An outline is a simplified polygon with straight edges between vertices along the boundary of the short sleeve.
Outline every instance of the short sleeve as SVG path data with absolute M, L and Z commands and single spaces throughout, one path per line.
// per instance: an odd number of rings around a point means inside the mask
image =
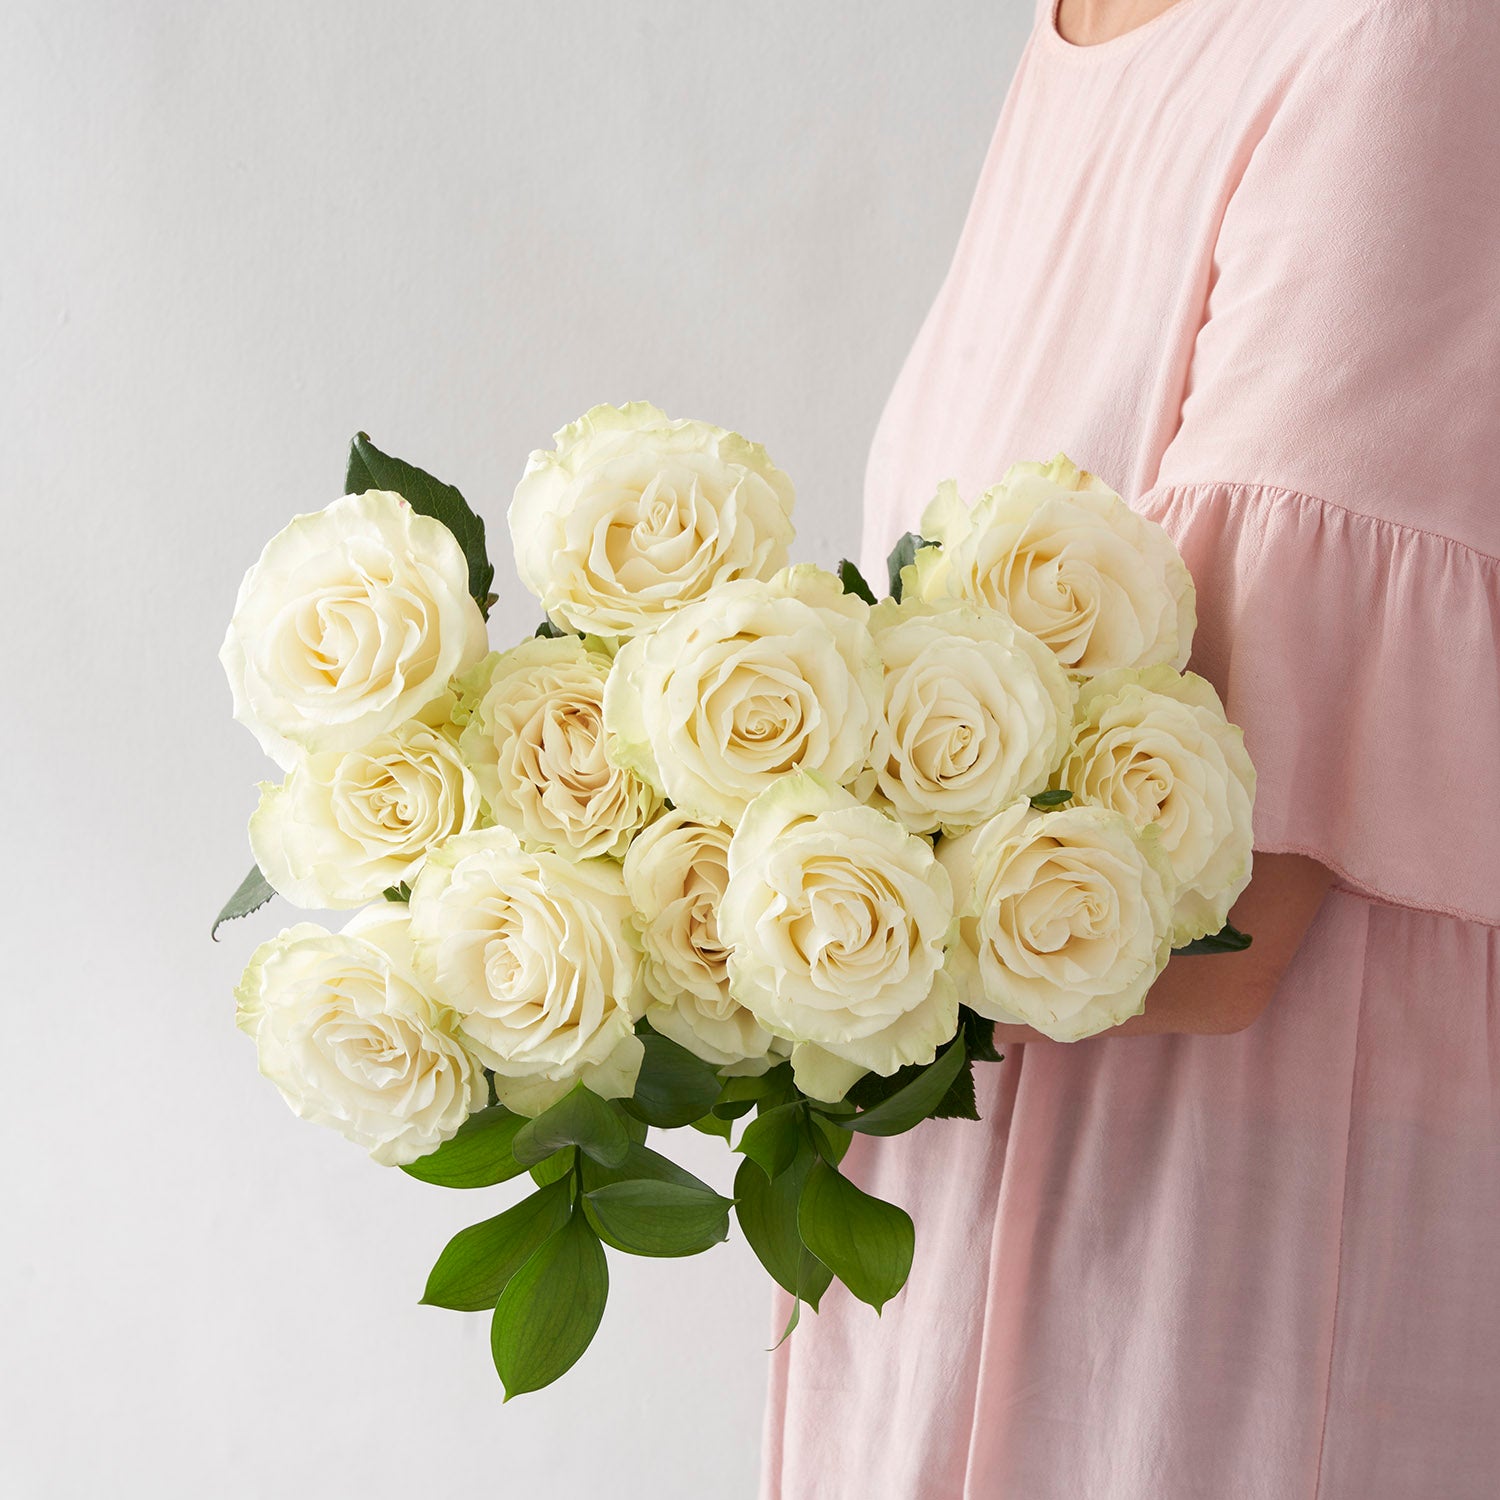
M 1135 502 L 1175 537 L 1199 586 L 1199 622 L 1191 665 L 1219 687 L 1257 765 L 1256 848 L 1311 854 L 1349 886 L 1373 898 L 1500 926 L 1500 349 L 1500 45 L 1500 6 L 1481 0 L 1434 6 L 1392 2 L 1353 8 L 1287 82 L 1225 206 L 1203 322 L 1194 345 L 1179 428 L 1163 456 L 1157 484 Z

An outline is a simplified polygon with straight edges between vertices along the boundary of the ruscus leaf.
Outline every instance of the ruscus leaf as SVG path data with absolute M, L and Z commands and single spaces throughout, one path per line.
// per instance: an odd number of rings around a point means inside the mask
M 911 1267 L 915 1240 L 912 1218 L 897 1206 L 868 1195 L 820 1158 L 814 1162 L 798 1204 L 798 1229 L 803 1244 L 844 1283 L 853 1296 L 878 1310 L 904 1286 Z
M 881 1103 L 856 1115 L 840 1118 L 834 1123 L 846 1130 L 877 1136 L 891 1136 L 905 1132 L 933 1114 L 942 1101 L 967 1060 L 967 1052 L 961 1032 L 932 1063 L 922 1068 L 913 1080 Z
M 800 1102 L 778 1106 L 763 1112 L 745 1128 L 735 1149 L 762 1168 L 768 1178 L 774 1178 L 789 1167 L 795 1158 L 803 1138 L 804 1107 Z
M 636 1180 L 610 1183 L 588 1192 L 584 1201 L 598 1231 L 611 1244 L 631 1254 L 659 1257 L 675 1257 L 697 1254 L 728 1238 L 731 1201 L 712 1191 L 672 1182 Z
M 605 1165 L 617 1165 L 625 1159 L 631 1144 L 617 1105 L 596 1096 L 579 1083 L 566 1096 L 540 1115 L 524 1124 L 515 1137 L 513 1148 L 516 1159 L 527 1166 L 535 1165 L 564 1146 L 576 1145 L 595 1160 Z
M 640 1033 L 644 1054 L 633 1096 L 620 1102 L 628 1112 L 648 1125 L 664 1129 L 684 1126 L 710 1113 L 720 1093 L 720 1082 L 713 1067 L 668 1038 L 647 1028 Z
M 470 1115 L 454 1136 L 427 1155 L 403 1166 L 403 1172 L 421 1181 L 452 1189 L 468 1189 L 492 1186 L 521 1174 L 527 1167 L 513 1155 L 513 1144 L 520 1129 L 529 1122 L 497 1104 Z
M 214 921 L 211 930 L 211 938 L 216 941 L 219 927 L 228 921 L 239 919 L 257 910 L 268 902 L 276 894 L 273 888 L 266 879 L 256 864 L 245 877 L 225 904 Z
M 761 1264 L 783 1289 L 816 1308 L 832 1276 L 802 1243 L 798 1228 L 798 1203 L 817 1155 L 808 1143 L 789 1169 L 770 1180 L 758 1165 L 746 1159 L 741 1165 L 735 1177 L 735 1213 L 741 1229 Z
M 547 1238 L 561 1228 L 568 1218 L 572 1200 L 572 1184 L 560 1181 L 537 1191 L 503 1213 L 462 1230 L 450 1240 L 431 1270 L 421 1302 L 460 1311 L 477 1311 L 493 1308 L 509 1279 Z

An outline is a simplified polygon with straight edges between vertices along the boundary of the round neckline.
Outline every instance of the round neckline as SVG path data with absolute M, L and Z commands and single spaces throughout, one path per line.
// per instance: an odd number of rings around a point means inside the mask
M 1118 56 L 1132 49 L 1151 33 L 1164 29 L 1164 24 L 1176 19 L 1180 13 L 1195 9 L 1204 0 L 1178 0 L 1149 20 L 1105 41 L 1092 44 L 1079 44 L 1068 41 L 1058 28 L 1057 17 L 1062 0 L 1047 0 L 1045 19 L 1041 28 L 1044 39 L 1058 54 L 1083 60 Z

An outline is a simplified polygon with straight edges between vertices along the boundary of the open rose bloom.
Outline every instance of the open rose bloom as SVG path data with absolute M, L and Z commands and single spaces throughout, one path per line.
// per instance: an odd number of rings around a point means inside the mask
M 583 1354 L 604 1311 L 605 1249 L 659 1257 L 701 1253 L 738 1228 L 801 1313 L 836 1279 L 877 1309 L 905 1283 L 916 1235 L 904 1210 L 865 1194 L 838 1171 L 852 1133 L 897 1134 L 931 1117 L 975 1117 L 973 1066 L 995 1061 L 994 1024 L 1025 1024 L 1063 1043 L 1097 1034 L 1149 1009 L 1151 986 L 1175 953 L 1233 952 L 1249 943 L 1227 920 L 1250 877 L 1254 769 L 1212 686 L 1186 670 L 1196 612 L 1193 582 L 1167 534 L 1066 458 L 1018 465 L 970 504 L 946 483 L 891 560 L 891 597 L 879 601 L 855 568 L 791 564 L 793 486 L 757 443 L 640 403 L 592 409 L 527 463 L 508 513 L 517 570 L 543 615 L 534 637 L 491 645 L 485 525 L 455 489 L 355 438 L 346 497 L 288 524 L 245 577 L 221 653 L 239 717 L 281 768 L 249 822 L 255 866 L 220 918 L 241 917 L 276 895 L 307 909 L 360 908 L 340 932 L 298 922 L 254 951 L 238 991 L 240 1027 L 255 1041 L 261 1068 L 298 1115 L 333 1127 L 381 1162 L 444 1188 L 487 1188 L 516 1178 L 534 1191 L 453 1239 L 433 1266 L 424 1301 L 491 1315 L 493 1356 L 508 1396 L 549 1384 Z M 730 1193 L 691 1176 L 658 1151 L 649 1133 L 687 1126 L 718 1136 L 741 1158 Z

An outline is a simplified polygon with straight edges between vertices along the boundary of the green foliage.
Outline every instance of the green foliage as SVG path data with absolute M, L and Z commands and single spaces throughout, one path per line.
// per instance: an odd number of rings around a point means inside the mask
M 561 1227 L 551 1234 L 507 1281 L 496 1306 L 491 1331 L 492 1354 L 507 1400 L 517 1395 L 542 1388 L 563 1375 L 585 1352 L 601 1321 L 608 1294 L 608 1269 L 602 1245 L 583 1214 L 575 1210 Z
M 776 1177 L 791 1165 L 805 1139 L 807 1106 L 800 1101 L 765 1109 L 745 1129 L 736 1148 L 742 1154 L 759 1165 L 768 1177 Z
M 642 1144 L 632 1143 L 623 1161 L 616 1165 L 605 1166 L 585 1157 L 580 1164 L 583 1190 L 588 1193 L 610 1184 L 627 1181 L 646 1180 L 679 1185 L 711 1193 L 710 1187 L 684 1168 Z
M 837 575 L 845 593 L 855 595 L 872 606 L 877 602 L 873 592 L 856 565 L 847 558 L 838 563 Z
M 610 1244 L 629 1253 L 646 1256 L 673 1257 L 697 1254 L 728 1238 L 731 1202 L 708 1188 L 667 1181 L 635 1180 L 609 1183 L 590 1191 L 583 1201 L 595 1230 Z
M 1029 798 L 1031 807 L 1038 810 L 1051 810 L 1062 806 L 1075 798 L 1073 791 L 1065 789 L 1054 789 L 1041 792 Z
M 768 1107 L 791 1100 L 797 1096 L 789 1063 L 782 1063 L 763 1074 L 751 1077 L 733 1077 L 723 1080 L 712 1113 L 721 1119 L 730 1120 L 740 1117 L 759 1105 Z
M 1196 939 L 1179 948 L 1173 949 L 1173 956 L 1216 954 L 1242 952 L 1250 946 L 1253 940 L 1252 936 L 1238 930 L 1227 921 L 1217 933 Z
M 211 938 L 216 941 L 219 927 L 227 921 L 242 918 L 257 910 L 271 900 L 275 892 L 256 864 L 251 869 L 222 908 L 211 927 Z
M 814 1268 L 803 1263 L 811 1254 L 800 1240 L 797 1212 L 801 1194 L 817 1156 L 809 1144 L 785 1172 L 769 1180 L 761 1167 L 748 1159 L 739 1167 L 734 1184 L 736 1216 L 748 1243 L 765 1269 L 780 1286 L 815 1307 L 831 1276 L 823 1276 Z
M 633 1098 L 621 1102 L 624 1108 L 638 1120 L 658 1128 L 675 1128 L 689 1124 L 710 1113 L 720 1093 L 720 1082 L 713 1067 L 671 1040 L 648 1028 L 642 1028 L 640 1035 L 645 1051 Z
M 411 888 L 407 882 L 403 881 L 397 885 L 386 888 L 382 893 L 385 900 L 395 903 L 408 903 L 411 895 Z
M 960 1029 L 965 1041 L 967 1052 L 973 1061 L 999 1062 L 1003 1056 L 996 1049 L 994 1043 L 994 1022 L 979 1015 L 967 1007 L 961 1006 L 959 1012 Z
M 907 532 L 901 537 L 888 555 L 887 566 L 890 597 L 899 602 L 902 597 L 902 570 L 914 562 L 917 551 L 930 544 L 917 532 Z
M 495 572 L 487 557 L 484 524 L 457 489 L 439 481 L 421 469 L 380 451 L 362 431 L 351 442 L 345 476 L 345 492 L 359 495 L 371 490 L 392 491 L 402 496 L 416 512 L 437 519 L 450 530 L 462 548 L 469 568 L 469 590 L 487 618 L 494 596 L 489 593 Z
M 540 1186 L 547 1186 L 568 1176 L 574 1170 L 578 1153 L 574 1147 L 562 1147 L 541 1161 L 530 1167 L 530 1177 Z
M 557 1180 L 497 1216 L 460 1231 L 447 1245 L 430 1272 L 422 1302 L 460 1311 L 478 1311 L 494 1307 L 504 1287 L 530 1256 L 568 1220 L 572 1201 L 572 1184 Z
M 911 1217 L 897 1206 L 868 1195 L 819 1157 L 812 1165 L 797 1205 L 797 1224 L 801 1242 L 844 1283 L 853 1296 L 878 1310 L 905 1285 L 913 1258 L 915 1238 Z
M 533 637 L 555 639 L 570 634 L 549 619 L 545 619 L 537 626 Z
M 841 1119 L 837 1123 L 846 1130 L 877 1136 L 889 1136 L 903 1133 L 931 1116 L 942 1103 L 968 1060 L 964 1039 L 961 1032 L 932 1063 L 920 1068 L 912 1079 L 880 1102 L 856 1115 Z
M 528 1166 L 514 1157 L 513 1146 L 518 1133 L 528 1121 L 497 1104 L 472 1114 L 454 1136 L 427 1155 L 403 1166 L 402 1171 L 419 1180 L 447 1188 L 468 1189 L 492 1186 L 521 1174 Z
M 619 1164 L 625 1159 L 632 1143 L 624 1125 L 619 1105 L 596 1096 L 579 1083 L 566 1096 L 540 1115 L 524 1124 L 514 1138 L 513 1149 L 516 1160 L 526 1166 L 534 1166 L 563 1147 L 576 1145 L 595 1160 L 606 1166 Z

